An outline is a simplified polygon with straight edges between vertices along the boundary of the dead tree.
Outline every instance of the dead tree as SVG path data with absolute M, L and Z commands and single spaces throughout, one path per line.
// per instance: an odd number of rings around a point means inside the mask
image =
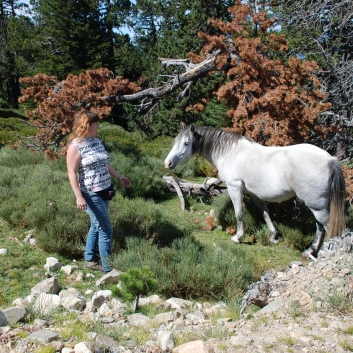
M 198 195 L 215 196 L 227 193 L 227 189 L 226 186 L 222 185 L 222 180 L 215 178 L 206 178 L 202 184 L 194 183 L 185 181 L 176 177 L 168 175 L 165 175 L 163 178 L 166 182 L 168 190 L 172 192 L 176 192 L 178 194 L 181 204 L 181 208 L 185 211 L 185 205 L 184 194 L 193 195 Z

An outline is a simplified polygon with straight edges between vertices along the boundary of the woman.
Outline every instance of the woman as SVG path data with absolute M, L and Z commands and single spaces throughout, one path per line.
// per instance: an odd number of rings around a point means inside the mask
M 100 119 L 96 113 L 84 110 L 76 115 L 67 151 L 67 163 L 68 175 L 71 186 L 76 197 L 76 204 L 79 209 L 87 212 L 90 218 L 91 225 L 88 234 L 84 256 L 85 260 L 85 268 L 96 270 L 107 273 L 111 271 L 112 269 L 107 260 L 111 254 L 113 230 L 109 216 L 108 209 L 109 202 L 108 189 L 112 186 L 111 181 L 111 176 L 115 177 L 123 187 L 130 187 L 130 180 L 119 173 L 110 165 L 110 156 L 106 151 L 101 141 L 95 137 L 98 129 Z M 102 263 L 102 267 L 97 261 L 98 250 Z

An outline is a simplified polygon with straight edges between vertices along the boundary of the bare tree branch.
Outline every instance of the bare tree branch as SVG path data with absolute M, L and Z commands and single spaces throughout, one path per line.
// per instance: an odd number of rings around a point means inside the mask
M 186 87 L 179 96 L 181 98 L 185 96 L 186 92 L 194 81 L 206 75 L 211 71 L 216 70 L 215 61 L 218 52 L 215 52 L 214 54 L 207 58 L 199 64 L 196 65 L 189 60 L 161 59 L 162 63 L 162 66 L 166 67 L 173 66 L 182 66 L 187 72 L 180 74 L 171 75 L 171 80 L 162 87 L 154 88 L 149 88 L 133 94 L 104 97 L 103 100 L 110 102 L 117 102 L 115 103 L 141 101 L 147 98 L 151 100 L 142 104 L 141 102 L 140 111 L 145 110 L 154 104 L 157 99 L 158 101 L 186 84 Z

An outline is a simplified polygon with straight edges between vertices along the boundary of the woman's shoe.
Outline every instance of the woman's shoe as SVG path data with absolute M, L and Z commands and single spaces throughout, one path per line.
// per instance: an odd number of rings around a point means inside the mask
M 102 272 L 104 272 L 104 270 L 102 266 L 96 262 L 92 261 L 86 261 L 84 267 L 85 269 L 94 270 Z

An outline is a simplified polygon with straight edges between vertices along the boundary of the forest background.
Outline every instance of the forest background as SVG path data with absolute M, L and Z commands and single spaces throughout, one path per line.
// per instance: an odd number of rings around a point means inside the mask
M 140 0 L 132 1 L 61 0 L 30 1 L 31 6 L 14 0 L 0 2 L 0 141 L 2 145 L 0 156 L 0 190 L 6 202 L 0 202 L 0 217 L 11 226 L 27 229 L 36 228 L 37 243 L 43 250 L 70 257 L 81 255 L 86 233 L 84 215 L 76 213 L 67 180 L 64 161 L 65 145 L 75 113 L 83 108 L 95 110 L 109 126 L 102 124 L 101 136 L 122 173 L 131 177 L 134 188 L 129 191 L 120 190 L 111 205 L 114 227 L 120 239 L 115 239 L 115 249 L 123 252 L 115 259 L 117 268 L 126 271 L 131 264 L 149 265 L 155 274 L 162 269 L 160 263 L 172 264 L 173 270 L 168 274 L 160 272 L 161 284 L 166 284 L 158 290 L 165 295 L 226 297 L 232 293 L 242 292 L 253 278 L 258 278 L 265 266 L 250 269 L 258 253 L 252 249 L 248 258 L 241 256 L 247 264 L 243 267 L 232 261 L 234 270 L 247 268 L 241 275 L 229 270 L 229 261 L 239 249 L 222 248 L 223 262 L 219 262 L 219 255 L 212 257 L 200 244 L 188 237 L 180 239 L 198 224 L 203 233 L 215 230 L 215 223 L 207 216 L 203 220 L 191 212 L 187 217 L 177 212 L 166 214 L 166 207 L 159 205 L 161 199 L 167 200 L 160 163 L 170 145 L 169 137 L 177 134 L 181 122 L 225 128 L 250 137 L 265 145 L 285 145 L 304 142 L 312 143 L 337 156 L 344 166 L 347 188 L 347 206 L 352 196 L 352 155 L 353 5 L 351 1 L 341 0 L 296 1 L 292 0 L 254 1 L 197 1 Z M 303 250 L 311 241 L 305 235 L 313 231 L 309 216 L 295 203 L 296 214 L 277 209 L 287 241 L 296 250 Z M 224 228 L 235 222 L 228 198 L 220 198 L 211 205 L 216 209 L 219 225 Z M 214 176 L 216 171 L 197 160 L 178 172 L 183 176 Z M 255 234 L 262 245 L 266 245 L 267 234 L 257 221 L 251 221 L 249 215 L 247 235 Z M 287 257 L 282 246 L 262 251 L 272 252 L 271 258 Z M 189 209 L 204 211 L 205 205 L 189 200 Z M 174 244 L 172 250 L 157 251 L 149 242 L 161 246 Z M 3 265 L 4 278 L 11 278 Z M 20 127 L 18 121 L 25 121 L 27 128 Z
M 103 68 L 109 70 L 92 79 L 95 83 L 79 94 L 85 88 L 74 82 L 70 95 L 77 95 L 64 110 L 59 112 L 57 107 L 68 101 L 67 94 L 45 110 L 44 104 L 33 113 L 27 112 L 28 117 L 36 120 L 35 125 L 44 128 L 49 126 L 49 119 L 56 122 L 51 124 L 50 141 L 46 141 L 45 149 L 53 140 L 60 141 L 69 133 L 70 125 L 62 115 L 67 115 L 72 121 L 72 114 L 84 106 L 98 110 L 102 116 L 130 131 L 138 130 L 150 138 L 165 135 L 176 135 L 180 121 L 231 129 L 254 138 L 259 142 L 268 145 L 307 142 L 316 144 L 342 160 L 352 157 L 351 137 L 353 95 L 352 88 L 353 9 L 350 1 L 293 1 L 288 0 L 256 1 L 163 1 L 159 0 L 85 1 L 30 1 L 30 6 L 22 1 L 2 1 L 0 3 L 0 104 L 2 108 L 19 108 L 19 100 L 32 109 L 47 99 L 52 92 L 63 93 L 58 83 L 73 79 L 72 75 Z M 170 82 L 191 64 L 199 63 L 213 55 L 215 64 L 196 77 L 191 76 L 185 90 L 178 95 L 172 91 L 153 99 L 147 104 L 148 96 L 137 97 L 128 104 L 123 100 L 103 110 L 102 95 L 116 96 L 162 86 Z M 53 125 L 62 127 L 62 132 L 53 131 Z M 160 58 L 178 59 L 179 62 L 164 61 Z M 116 80 L 108 87 L 102 82 Z

